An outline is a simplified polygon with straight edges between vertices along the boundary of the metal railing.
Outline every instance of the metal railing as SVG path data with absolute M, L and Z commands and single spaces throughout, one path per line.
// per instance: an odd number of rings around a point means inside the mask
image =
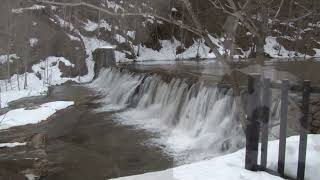
M 270 116 L 269 117 L 272 96 L 270 79 L 265 79 L 261 80 L 261 76 L 258 74 L 251 74 L 248 79 L 248 91 L 247 112 L 246 135 L 246 146 L 245 169 L 253 171 L 265 171 L 269 173 L 289 179 L 304 180 L 305 175 L 305 171 L 307 147 L 308 127 L 310 123 L 309 120 L 310 112 L 309 114 L 310 95 L 312 90 L 310 81 L 304 81 L 302 86 L 302 111 L 303 115 L 300 121 L 300 130 L 299 153 L 297 173 L 297 178 L 290 177 L 285 174 L 286 145 L 287 131 L 288 98 L 290 89 L 289 80 L 283 80 L 280 87 L 281 91 L 281 99 L 279 143 L 278 166 L 277 171 L 272 170 L 267 168 L 268 154 L 268 138 L 269 134 L 268 132 Z M 258 163 L 259 141 L 261 139 L 261 161 L 259 165 Z

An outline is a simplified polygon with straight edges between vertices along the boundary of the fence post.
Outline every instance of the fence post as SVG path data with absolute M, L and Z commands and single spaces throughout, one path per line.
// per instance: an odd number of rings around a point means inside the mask
M 261 165 L 262 170 L 265 170 L 267 166 L 267 159 L 268 141 L 268 137 L 269 121 L 269 117 L 271 102 L 271 98 L 272 96 L 270 86 L 270 79 L 264 79 L 263 86 L 262 105 L 262 115 L 261 119 L 262 119 L 261 145 Z
M 278 164 L 278 171 L 280 175 L 284 176 L 285 159 L 286 145 L 287 124 L 287 120 L 288 102 L 289 84 L 289 80 L 284 80 L 282 81 L 281 92 L 281 102 L 280 121 L 280 134 L 279 145 Z
M 248 78 L 248 93 L 247 112 L 246 133 L 246 150 L 245 163 L 245 167 L 247 170 L 256 171 L 258 170 L 258 166 L 257 162 L 258 156 L 258 147 L 259 143 L 260 127 L 259 117 L 260 97 L 260 92 L 261 88 L 260 84 L 260 75 L 258 74 L 251 74 Z
M 304 180 L 305 174 L 306 153 L 307 147 L 308 128 L 309 124 L 309 104 L 311 88 L 310 85 L 310 81 L 304 81 L 303 86 L 303 93 L 302 108 L 303 116 L 300 120 L 301 127 L 300 132 L 299 151 L 298 163 L 297 180 Z

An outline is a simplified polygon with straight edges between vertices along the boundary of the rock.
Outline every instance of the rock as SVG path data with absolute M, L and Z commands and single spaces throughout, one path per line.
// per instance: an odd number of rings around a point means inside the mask
M 47 135 L 43 133 L 39 133 L 39 134 L 34 135 L 31 140 L 30 145 L 35 148 L 37 149 L 42 148 L 46 146 L 47 136 Z
M 320 130 L 320 120 L 314 120 L 312 123 L 313 128 L 314 127 L 318 127 Z
M 311 105 L 320 105 L 320 99 L 316 98 L 310 100 L 311 102 L 310 101 Z
M 40 161 L 35 163 L 33 169 L 34 167 L 34 174 L 40 177 L 45 177 L 48 173 L 48 161 L 46 160 L 42 160 Z
M 320 106 L 318 105 L 311 105 L 311 113 L 314 114 L 318 112 L 320 112 Z
M 313 115 L 313 119 L 316 120 L 320 120 L 320 111 L 314 114 Z

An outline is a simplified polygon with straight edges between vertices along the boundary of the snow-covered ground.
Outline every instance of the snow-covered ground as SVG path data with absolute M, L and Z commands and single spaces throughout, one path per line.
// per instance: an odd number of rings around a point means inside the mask
M 276 37 L 268 36 L 266 39 L 266 44 L 264 45 L 264 49 L 265 53 L 269 54 L 272 58 L 304 58 L 304 57 L 308 58 L 312 58 L 312 56 L 299 53 L 294 51 L 290 51 L 288 50 L 277 42 L 277 38 Z M 320 57 L 320 49 L 314 49 L 316 53 L 313 57 L 317 57 L 316 58 Z
M 67 66 L 71 66 L 74 67 L 74 65 L 68 60 L 63 57 L 56 57 L 50 56 L 46 60 L 42 61 L 38 64 L 32 66 L 33 73 L 27 73 L 20 75 L 15 74 L 11 78 L 10 82 L 6 80 L 0 80 L 0 85 L 1 91 L 0 96 L 1 104 L 0 108 L 7 107 L 10 102 L 23 98 L 33 96 L 37 96 L 46 94 L 49 86 L 55 85 L 59 85 L 66 82 L 70 80 L 72 81 L 79 82 L 79 81 L 86 82 L 90 81 L 93 77 L 92 72 L 90 71 L 90 74 L 81 79 L 79 77 L 71 78 L 61 77 L 62 74 L 59 68 L 59 62 L 63 63 Z M 24 88 L 25 82 L 27 82 L 26 88 Z M 91 67 L 93 72 L 93 67 L 92 67 Z
M 253 172 L 245 170 L 244 165 L 245 150 L 243 149 L 232 154 L 221 156 L 216 158 L 182 166 L 162 171 L 148 173 L 140 175 L 118 178 L 113 180 L 276 180 L 283 179 L 264 172 Z M 308 140 L 308 147 L 306 169 L 306 180 L 318 180 L 320 173 L 319 169 L 320 165 L 320 143 L 320 135 L 309 135 Z M 287 138 L 287 147 L 286 156 L 285 173 L 292 177 L 296 177 L 298 154 L 299 136 L 295 136 Z M 278 147 L 279 141 L 269 141 L 268 160 L 268 168 L 275 170 L 277 169 Z
M 0 130 L 3 129 L 7 129 L 11 127 L 24 125 L 29 124 L 35 124 L 45 120 L 58 111 L 66 108 L 73 105 L 74 103 L 75 102 L 67 101 L 57 101 L 55 102 L 45 103 L 34 109 L 27 109 L 23 108 L 12 110 L 5 114 L 0 116 Z

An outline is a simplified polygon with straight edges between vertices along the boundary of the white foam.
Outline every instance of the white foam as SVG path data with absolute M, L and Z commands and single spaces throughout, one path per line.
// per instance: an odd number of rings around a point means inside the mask
M 177 79 L 173 79 L 168 82 L 161 79 L 161 77 L 154 75 L 149 76 L 145 75 L 132 74 L 124 71 L 122 72 L 116 69 L 107 69 L 101 73 L 100 77 L 91 85 L 106 97 L 99 101 L 105 104 L 99 111 L 105 111 L 124 110 L 116 114 L 118 121 L 126 125 L 132 125 L 142 129 L 146 129 L 152 132 L 159 134 L 158 138 L 153 139 L 152 143 L 165 146 L 165 151 L 177 157 L 179 161 L 192 161 L 215 156 L 235 151 L 244 145 L 243 139 L 243 135 L 240 123 L 235 120 L 235 107 L 233 98 L 215 87 L 207 87 L 202 83 L 197 83 L 190 86 L 185 80 Z

